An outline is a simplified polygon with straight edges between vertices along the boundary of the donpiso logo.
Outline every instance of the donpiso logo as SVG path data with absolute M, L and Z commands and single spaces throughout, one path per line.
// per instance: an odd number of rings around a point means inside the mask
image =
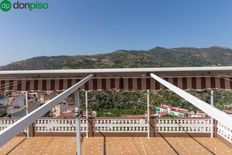
M 0 4 L 0 9 L 5 12 L 9 11 L 11 9 L 12 5 L 10 1 L 8 0 L 3 0 Z
M 38 1 L 32 2 L 22 2 L 18 1 L 12 4 L 9 0 L 2 0 L 1 4 L 0 2 L 0 7 L 2 11 L 6 12 L 12 9 L 27 9 L 31 11 L 33 10 L 48 9 L 48 3 L 43 3 Z

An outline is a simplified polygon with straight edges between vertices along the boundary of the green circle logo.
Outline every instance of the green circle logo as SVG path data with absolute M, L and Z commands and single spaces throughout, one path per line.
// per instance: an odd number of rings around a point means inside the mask
M 10 1 L 6 0 L 3 0 L 0 4 L 0 9 L 5 12 L 7 12 L 11 9 L 12 5 Z

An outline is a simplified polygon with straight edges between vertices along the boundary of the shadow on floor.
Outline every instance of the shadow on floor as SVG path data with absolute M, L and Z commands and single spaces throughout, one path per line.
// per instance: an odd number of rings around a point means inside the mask
M 208 148 L 206 147 L 208 146 L 206 146 L 193 137 L 189 132 L 185 131 L 184 131 L 188 136 L 189 137 L 199 144 L 200 145 L 210 153 L 210 154 L 215 155 L 215 153 Z M 160 135 L 165 141 L 173 150 L 175 153 L 179 154 L 177 150 L 170 144 L 172 143 L 169 143 L 167 139 L 160 133 L 154 133 Z M 156 127 L 152 125 L 153 129 L 154 128 Z
M 185 133 L 189 135 L 189 137 L 190 137 L 196 142 L 209 152 L 214 155 L 216 154 L 208 148 L 206 147 L 208 146 L 206 146 L 193 137 L 192 135 L 187 132 Z
M 9 151 L 5 154 L 8 155 L 13 151 L 27 139 L 26 137 L 17 144 Z
M 172 143 L 168 143 L 170 142 L 160 133 L 156 133 L 159 135 L 160 135 L 160 138 L 161 136 L 164 140 L 172 149 L 177 155 L 179 155 L 179 152 L 170 144 Z
M 102 155 L 107 155 L 106 146 L 106 137 L 103 133 L 99 131 L 99 133 L 103 138 L 103 148 L 104 154 Z

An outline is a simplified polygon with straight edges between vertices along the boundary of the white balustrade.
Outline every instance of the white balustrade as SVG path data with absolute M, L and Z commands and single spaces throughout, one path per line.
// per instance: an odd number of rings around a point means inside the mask
M 218 121 L 217 128 L 217 134 L 221 136 L 231 143 L 232 143 L 232 129 L 230 128 L 229 128 L 223 124 L 219 122 Z
M 75 132 L 76 130 L 76 125 L 75 127 L 76 121 L 75 119 L 50 119 L 46 118 L 48 119 L 40 119 L 36 121 L 36 132 Z M 81 132 L 86 132 L 87 128 L 87 124 L 86 119 L 81 119 Z
M 167 119 L 169 118 L 160 118 L 156 119 L 156 131 L 162 133 L 200 133 L 210 133 L 211 129 L 211 120 L 208 118 L 189 118 L 185 119 L 179 118 Z
M 145 119 L 101 119 L 97 118 L 96 120 L 95 118 L 95 126 L 94 131 L 97 132 L 110 132 L 123 133 L 127 132 L 128 133 L 133 132 L 131 133 L 142 132 L 147 132 L 147 129 L 148 125 Z
M 211 118 L 157 118 L 155 120 L 156 132 L 165 133 L 211 133 Z M 94 125 L 94 132 L 111 133 L 143 133 L 147 132 L 148 126 L 147 120 L 142 118 L 140 119 L 124 119 L 118 118 L 120 119 L 104 118 L 106 119 L 100 118 L 96 118 L 93 123 Z M 45 133 L 48 132 L 59 133 L 64 132 L 69 133 L 73 133 L 76 131 L 75 124 L 75 119 L 60 119 L 44 118 L 36 120 L 36 132 L 41 132 Z M 217 128 L 217 134 L 221 136 L 231 143 L 232 143 L 232 129 L 231 129 L 219 122 L 218 121 Z M 3 118 L 5 119 L 0 119 L 0 131 L 12 124 L 18 119 L 7 119 Z M 87 132 L 87 119 L 81 119 L 81 132 Z M 23 131 L 26 132 L 26 129 Z
M 210 118 L 177 118 L 171 119 L 173 118 L 155 118 L 156 124 L 156 132 L 165 133 L 186 133 L 184 132 L 193 133 L 210 133 L 211 129 L 211 122 Z M 94 132 L 127 133 L 140 133 L 147 132 L 148 126 L 147 120 L 142 118 L 140 119 L 122 119 L 120 118 L 116 119 L 108 118 L 102 119 L 104 118 L 96 118 L 94 121 Z M 76 128 L 75 127 L 75 119 L 60 119 L 44 118 L 36 121 L 36 132 L 75 132 Z M 0 119 L 0 131 L 6 127 L 11 124 L 17 120 L 7 119 Z M 226 128 L 224 126 L 220 125 L 218 130 L 219 134 L 225 135 L 231 139 L 231 133 L 228 133 Z M 81 119 L 81 132 L 87 132 L 87 124 L 86 119 Z
M 0 119 L 0 131 L 12 124 L 16 121 L 18 120 L 16 119 Z
M 16 119 L 0 119 L 0 131 L 12 124 L 18 120 Z M 27 128 L 26 128 L 22 131 L 26 133 L 27 132 Z

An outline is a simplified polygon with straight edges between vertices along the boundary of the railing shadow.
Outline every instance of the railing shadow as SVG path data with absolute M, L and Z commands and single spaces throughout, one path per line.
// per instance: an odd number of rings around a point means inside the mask
M 185 130 L 183 131 L 196 142 L 209 152 L 214 155 L 216 154 L 208 148 L 206 147 L 208 146 L 206 146 L 193 137 L 190 133 Z M 182 127 L 180 124 L 179 125 Z
M 155 134 L 161 135 L 159 136 L 162 137 L 166 143 L 170 146 L 173 151 L 178 155 L 181 154 L 173 147 L 175 146 L 172 146 L 170 142 L 160 133 L 157 133 L 155 129 L 154 133 L 155 131 Z M 155 125 L 154 125 L 150 122 L 149 122 L 152 128 L 156 129 Z M 155 119 L 154 121 L 156 121 Z
M 205 149 L 213 155 L 214 155 L 216 154 L 212 151 L 206 146 L 193 137 L 189 132 L 183 129 L 184 130 L 184 134 L 185 133 L 192 139 Z M 174 147 L 172 147 L 172 146 L 165 138 L 161 133 L 157 133 L 155 134 L 159 134 L 169 145 L 177 154 L 179 152 L 176 152 Z M 181 127 L 182 127 L 181 124 L 177 124 Z M 154 127 L 155 129 L 155 126 L 151 126 Z M 174 118 L 173 120 L 175 120 Z
M 173 151 L 178 155 L 181 154 L 174 148 L 175 147 L 171 145 L 173 144 L 169 143 L 169 141 L 160 133 L 156 132 L 156 126 L 154 125 L 153 124 L 151 121 L 149 123 L 151 127 L 155 129 L 154 131 L 156 136 L 156 134 L 160 135 L 160 137 L 162 137 L 166 143 L 170 146 Z M 152 120 L 156 122 L 156 119 Z M 156 124 L 155 122 L 154 124 Z
M 9 151 L 5 154 L 8 155 L 13 151 L 27 139 L 26 137 L 23 139 L 16 145 Z
M 105 133 L 103 133 L 98 129 L 96 128 L 98 132 L 103 138 L 103 155 L 107 155 L 106 146 L 106 136 L 103 134 Z M 95 129 L 94 132 L 95 134 Z
M 172 149 L 177 155 L 181 154 L 171 145 L 171 143 L 160 133 L 158 133 L 164 140 Z
M 212 154 L 215 155 L 215 153 L 208 148 L 206 147 L 208 146 L 206 146 L 193 137 L 190 133 L 186 132 L 186 135 L 187 133 L 189 137 L 190 137 L 196 142 L 208 151 Z

